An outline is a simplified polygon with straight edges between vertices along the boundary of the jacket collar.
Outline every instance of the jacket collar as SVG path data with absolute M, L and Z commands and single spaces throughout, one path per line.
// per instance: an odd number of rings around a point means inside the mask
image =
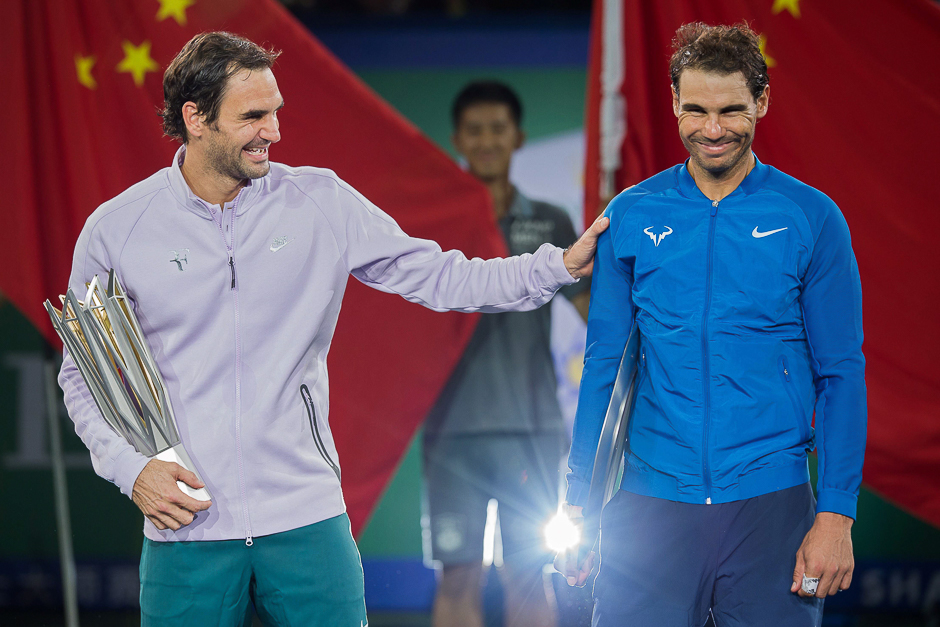
M 206 219 L 212 219 L 218 210 L 218 206 L 210 204 L 193 193 L 182 174 L 181 166 L 185 159 L 186 146 L 182 144 L 175 154 L 168 172 L 169 186 L 172 193 L 183 206 Z M 226 209 L 235 205 L 237 216 L 243 215 L 259 196 L 262 190 L 268 183 L 271 172 L 260 179 L 249 179 L 233 201 L 226 204 Z
M 754 153 L 755 162 L 754 167 L 739 185 L 728 197 L 739 195 L 749 195 L 760 190 L 766 178 L 770 168 L 759 160 Z M 704 198 L 705 196 L 697 186 L 688 169 L 689 158 L 684 163 L 678 167 L 677 177 L 679 190 L 682 195 L 688 198 Z
M 518 187 L 513 186 L 513 200 L 506 214 L 518 218 L 531 218 L 533 215 L 533 210 L 531 202 L 529 198 L 522 194 Z

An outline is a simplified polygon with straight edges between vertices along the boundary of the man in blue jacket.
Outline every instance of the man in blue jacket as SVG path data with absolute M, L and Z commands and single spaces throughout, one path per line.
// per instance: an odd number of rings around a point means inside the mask
M 838 207 L 826 195 L 759 161 L 751 150 L 755 127 L 769 108 L 768 76 L 757 35 L 748 28 L 688 24 L 678 30 L 670 66 L 674 113 L 690 159 L 622 192 L 607 208 L 610 229 L 600 238 L 593 281 L 586 356 L 569 465 L 568 512 L 576 518 L 586 500 L 597 443 L 619 361 L 634 320 L 642 333 L 637 389 L 621 488 L 602 513 L 601 565 L 595 585 L 595 625 L 701 626 L 712 612 L 716 625 L 819 626 L 824 598 L 850 586 L 854 564 L 851 537 L 864 455 L 867 410 L 862 350 L 861 287 L 847 225 Z M 582 585 L 591 572 L 593 557 L 566 567 L 569 584 Z M 818 449 L 818 503 L 809 484 L 807 451 Z

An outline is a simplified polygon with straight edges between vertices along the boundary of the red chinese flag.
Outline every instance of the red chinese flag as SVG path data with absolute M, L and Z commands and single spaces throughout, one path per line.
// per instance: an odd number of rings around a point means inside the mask
M 940 525 L 940 323 L 940 258 L 936 253 L 940 222 L 940 177 L 936 172 L 940 130 L 935 121 L 940 115 L 940 7 L 928 0 L 871 0 L 862 4 L 851 0 L 739 0 L 647 2 L 642 0 L 600 0 L 595 3 L 587 109 L 586 216 L 591 219 L 600 204 L 604 169 L 611 169 L 615 193 L 683 160 L 688 156 L 679 139 L 672 110 L 668 63 L 674 31 L 684 23 L 732 24 L 746 19 L 760 35 L 769 67 L 771 98 L 768 115 L 758 124 L 754 148 L 761 160 L 825 192 L 841 207 L 850 227 L 863 285 L 869 412 L 868 443 L 864 472 L 865 484 L 933 525 Z
M 162 104 L 162 72 L 184 44 L 199 31 L 227 30 L 284 51 L 273 70 L 287 106 L 280 114 L 282 141 L 272 148 L 272 159 L 288 164 L 330 167 L 392 216 L 410 235 L 436 240 L 444 249 L 459 248 L 469 256 L 490 257 L 504 254 L 485 190 L 345 68 L 274 0 L 143 0 L 120 2 L 105 0 L 18 0 L 5 5 L 3 39 L 11 55 L 6 58 L 9 147 L 6 172 L 13 194 L 2 204 L 5 228 L 0 235 L 0 289 L 52 341 L 59 342 L 40 303 L 65 291 L 75 242 L 87 216 L 101 203 L 169 164 L 178 144 L 163 137 L 157 110 Z M 354 532 L 361 529 L 414 433 L 460 355 L 475 323 L 475 316 L 436 313 L 350 281 L 331 353 L 331 425 L 343 468 L 344 491 Z

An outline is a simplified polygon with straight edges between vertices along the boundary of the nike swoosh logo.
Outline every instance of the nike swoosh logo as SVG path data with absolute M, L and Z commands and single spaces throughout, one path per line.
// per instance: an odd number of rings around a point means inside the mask
M 785 227 L 778 229 L 765 232 L 759 232 L 756 226 L 752 232 L 752 236 L 755 238 L 761 238 L 786 230 L 789 227 Z
M 284 243 L 277 246 L 272 245 L 269 250 L 272 252 L 276 252 L 278 251 L 285 246 L 289 244 L 292 240 L 289 241 Z

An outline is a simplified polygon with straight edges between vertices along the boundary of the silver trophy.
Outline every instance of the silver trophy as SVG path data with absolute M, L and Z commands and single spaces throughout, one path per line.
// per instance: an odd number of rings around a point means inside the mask
M 105 420 L 114 431 L 123 437 L 142 455 L 168 462 L 174 462 L 200 476 L 181 442 L 168 392 L 122 286 L 112 268 L 105 288 L 96 275 L 89 284 L 84 301 L 79 300 L 70 288 L 62 299 L 62 310 L 56 309 L 47 299 L 44 304 L 54 327 L 73 359 Z M 185 494 L 203 502 L 212 499 L 206 488 L 194 489 L 179 480 L 178 485 Z
M 638 327 L 635 322 L 629 336 L 616 377 L 597 448 L 587 502 L 583 510 L 585 518 L 582 539 L 582 550 L 590 550 L 596 541 L 600 530 L 600 519 L 603 508 L 616 492 L 621 473 L 628 436 L 628 428 L 635 401 L 640 339 Z

